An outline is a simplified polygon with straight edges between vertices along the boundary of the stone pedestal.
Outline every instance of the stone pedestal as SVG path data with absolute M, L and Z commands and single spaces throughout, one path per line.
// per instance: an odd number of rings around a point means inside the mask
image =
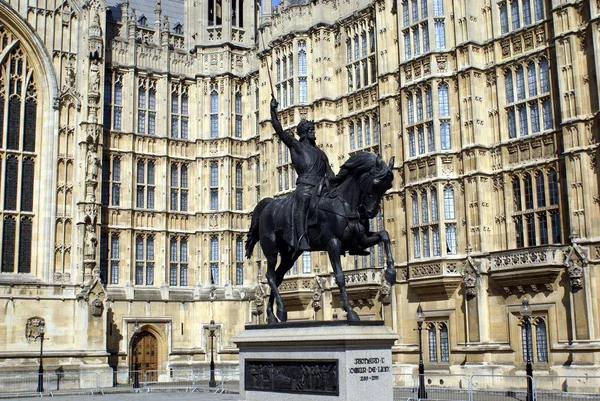
M 240 363 L 240 399 L 246 401 L 298 401 L 350 400 L 389 401 L 393 400 L 391 347 L 399 336 L 380 321 L 348 322 L 344 321 L 320 322 L 313 321 L 285 323 L 274 325 L 249 325 L 233 340 L 239 349 Z

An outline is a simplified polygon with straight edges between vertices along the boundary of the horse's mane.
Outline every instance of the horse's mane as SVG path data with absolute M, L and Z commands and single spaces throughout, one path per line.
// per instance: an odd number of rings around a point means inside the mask
M 370 176 L 371 180 L 379 179 L 380 180 L 384 179 L 390 172 L 389 168 L 377 154 L 370 152 L 358 152 L 350 157 L 341 167 L 339 172 L 330 182 L 332 188 L 336 188 L 348 179 L 353 177 L 359 179 L 363 178 L 360 183 L 361 188 L 364 190 L 369 190 L 363 184 L 370 185 L 370 183 L 364 182 L 365 173 L 370 172 Z

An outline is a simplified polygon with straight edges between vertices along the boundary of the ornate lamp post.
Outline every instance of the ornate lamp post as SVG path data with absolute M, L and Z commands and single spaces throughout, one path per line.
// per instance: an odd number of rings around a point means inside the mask
M 44 391 L 43 382 L 43 372 L 44 374 L 43 365 L 43 346 L 45 331 L 45 321 L 41 320 L 39 324 L 39 333 L 38 337 L 40 338 L 40 351 L 39 362 L 38 381 L 37 392 L 41 393 Z
M 131 341 L 131 345 L 133 356 L 133 365 L 134 375 L 133 380 L 134 378 L 133 386 L 135 389 L 139 389 L 139 366 L 138 357 L 139 351 L 138 353 L 136 343 L 140 330 L 140 328 L 137 320 L 136 320 L 132 337 Z
M 419 303 L 417 310 L 416 316 L 416 320 L 418 325 L 419 347 L 419 367 L 418 365 L 419 381 L 418 393 L 417 395 L 419 399 L 426 399 L 427 395 L 425 389 L 424 372 L 424 368 L 422 346 L 422 327 L 425 317 L 421 306 Z
M 214 320 L 215 319 L 211 319 L 208 329 L 209 331 L 209 335 L 211 339 L 211 349 L 210 370 L 210 374 L 209 387 L 213 388 L 216 387 L 216 383 L 214 373 L 215 369 L 214 358 L 213 349 L 214 351 L 214 339 L 216 330 L 216 326 Z
M 525 298 L 523 298 L 520 313 L 522 317 L 525 326 L 526 334 L 526 364 L 527 386 L 527 394 L 526 401 L 533 401 L 533 376 L 532 359 L 530 351 L 531 322 L 530 317 L 532 312 L 530 308 L 529 301 Z

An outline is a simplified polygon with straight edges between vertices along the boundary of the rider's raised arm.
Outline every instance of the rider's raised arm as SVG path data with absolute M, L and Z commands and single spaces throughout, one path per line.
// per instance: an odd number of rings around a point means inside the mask
M 288 132 L 284 131 L 279 120 L 277 116 L 277 112 L 278 102 L 273 98 L 270 103 L 271 119 L 272 125 L 275 131 L 278 136 L 284 143 L 288 148 L 293 148 L 296 144 L 296 140 Z

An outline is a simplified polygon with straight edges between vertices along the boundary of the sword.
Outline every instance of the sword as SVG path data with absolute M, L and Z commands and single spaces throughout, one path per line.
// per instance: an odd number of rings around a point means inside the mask
M 272 98 L 275 99 L 275 96 L 273 86 L 272 79 L 270 74 L 271 68 L 269 65 L 267 56 L 265 56 L 268 70 L 268 75 L 270 86 Z M 264 29 L 262 29 L 261 32 L 261 38 L 263 46 L 263 47 L 266 51 L 266 48 L 263 35 Z

